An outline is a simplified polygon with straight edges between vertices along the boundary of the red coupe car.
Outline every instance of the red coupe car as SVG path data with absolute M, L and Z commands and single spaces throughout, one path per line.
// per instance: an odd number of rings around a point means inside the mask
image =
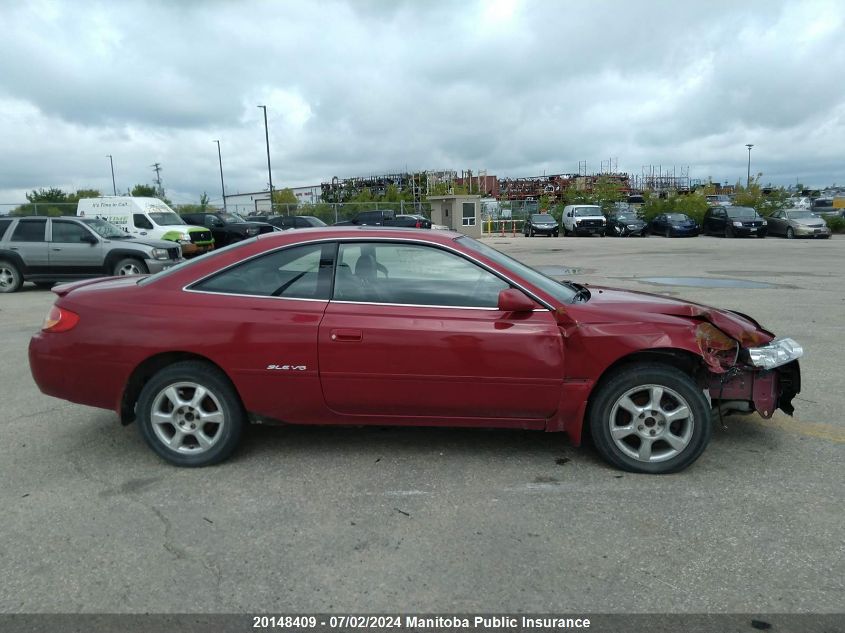
M 457 233 L 366 227 L 307 229 L 259 236 L 151 276 L 91 280 L 55 287 L 58 298 L 29 348 L 32 375 L 44 394 L 117 412 L 124 425 L 136 421 L 147 444 L 164 459 L 179 466 L 201 466 L 219 462 L 233 453 L 246 423 L 425 425 L 515 428 L 565 432 L 577 446 L 587 425 L 598 451 L 614 466 L 635 472 L 663 473 L 681 470 L 697 459 L 709 441 L 713 413 L 754 412 L 769 418 L 778 407 L 791 414 L 791 401 L 800 388 L 800 346 L 791 339 L 777 339 L 748 316 L 655 295 L 556 281 L 484 244 Z

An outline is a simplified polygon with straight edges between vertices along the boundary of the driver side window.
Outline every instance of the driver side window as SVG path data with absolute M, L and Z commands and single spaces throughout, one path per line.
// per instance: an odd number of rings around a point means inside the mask
M 335 280 L 334 300 L 414 305 L 497 308 L 499 291 L 509 288 L 508 284 L 495 275 L 460 256 L 435 247 L 403 243 L 355 243 L 340 244 Z

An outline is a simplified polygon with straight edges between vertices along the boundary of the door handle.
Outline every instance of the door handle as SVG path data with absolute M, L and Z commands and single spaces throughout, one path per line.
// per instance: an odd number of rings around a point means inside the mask
M 50 250 L 55 251 L 60 251 L 63 249 L 56 247 L 54 247 Z
M 331 340 L 339 342 L 359 342 L 363 340 L 362 331 L 353 329 L 336 329 L 331 331 Z
M 17 251 L 19 250 L 19 247 L 15 246 L 10 246 L 10 250 Z

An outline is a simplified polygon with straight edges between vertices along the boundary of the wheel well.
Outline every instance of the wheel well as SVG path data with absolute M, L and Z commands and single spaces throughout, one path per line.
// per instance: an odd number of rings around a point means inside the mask
M 121 424 L 128 425 L 135 421 L 135 406 L 145 384 L 158 372 L 168 366 L 178 362 L 187 361 L 198 361 L 213 367 L 222 373 L 232 383 L 227 373 L 218 365 L 204 356 L 188 352 L 167 352 L 150 357 L 137 366 L 128 380 L 121 400 L 120 413 Z M 231 384 L 237 395 L 238 390 Z
M 589 396 L 582 427 L 583 435 L 589 435 L 589 424 L 586 423 L 589 418 L 592 405 L 596 394 L 609 377 L 627 365 L 642 363 L 662 363 L 678 369 L 692 378 L 703 388 L 706 384 L 704 377 L 704 369 L 701 357 L 686 350 L 674 348 L 659 348 L 635 352 L 619 359 L 607 367 L 596 382 Z

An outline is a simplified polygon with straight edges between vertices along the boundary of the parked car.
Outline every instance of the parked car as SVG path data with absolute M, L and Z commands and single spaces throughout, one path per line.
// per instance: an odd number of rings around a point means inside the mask
M 532 237 L 535 235 L 546 235 L 552 237 L 558 237 L 559 233 L 559 225 L 553 216 L 547 213 L 542 213 L 538 214 L 532 214 L 523 224 L 523 232 L 526 237 Z
M 55 282 L 113 275 L 134 275 L 161 271 L 183 261 L 180 246 L 171 241 L 137 238 L 102 219 L 68 217 L 50 218 L 42 217 L 0 218 L 0 293 L 16 292 L 26 280 L 40 287 L 49 287 Z
M 702 224 L 702 232 L 706 234 L 721 235 L 725 237 L 738 237 L 747 236 L 765 238 L 767 230 L 767 220 L 757 213 L 755 209 L 747 207 L 730 206 L 732 207 L 712 207 L 706 211 Z
M 699 235 L 701 229 L 697 222 L 688 215 L 681 213 L 665 213 L 655 216 L 651 222 L 648 229 L 651 234 L 658 235 L 662 235 L 666 237 L 694 237 Z
M 214 213 L 189 213 L 182 216 L 186 221 L 209 228 L 213 235 L 215 243 L 219 248 L 263 233 L 274 232 L 274 227 L 266 222 L 260 222 L 248 221 L 236 213 L 216 212 Z
M 55 287 L 58 298 L 29 347 L 30 369 L 44 394 L 117 412 L 125 425 L 135 420 L 145 441 L 161 458 L 184 467 L 217 463 L 232 454 L 248 421 L 312 424 L 501 427 L 566 432 L 577 446 L 586 424 L 601 455 L 614 466 L 635 472 L 664 473 L 681 470 L 695 461 L 709 442 L 713 412 L 756 411 L 766 419 L 778 408 L 791 414 L 793 397 L 800 391 L 800 344 L 776 337 L 748 316 L 671 298 L 552 279 L 481 242 L 453 232 L 354 227 L 281 232 L 246 241 L 141 280 L 89 281 Z
M 706 200 L 707 204 L 711 206 L 732 206 L 732 201 L 730 195 L 720 194 L 715 194 L 713 195 L 707 195 Z
M 606 220 L 599 205 L 567 205 L 564 209 L 562 215 L 562 223 L 564 235 L 598 235 L 605 236 Z
M 391 210 L 360 211 L 357 215 L 350 219 L 337 222 L 333 226 L 346 226 L 350 225 L 363 226 L 391 226 L 395 223 L 396 216 L 395 212 Z
M 400 215 L 396 215 L 391 225 L 395 227 L 412 228 L 421 228 L 432 229 L 432 222 L 424 216 L 419 214 L 402 214 Z
M 768 219 L 768 230 L 770 235 L 782 235 L 790 239 L 798 237 L 811 237 L 827 239 L 831 236 L 831 231 L 823 218 L 806 209 L 797 208 L 775 211 Z
M 327 226 L 325 222 L 314 216 L 309 216 L 274 215 L 270 216 L 250 216 L 250 221 L 265 222 L 282 230 L 321 227 Z
M 135 237 L 166 240 L 178 243 L 181 247 L 183 256 L 188 257 L 203 254 L 213 249 L 215 244 L 211 231 L 207 227 L 190 225 L 164 202 L 156 198 L 125 196 L 105 196 L 96 198 L 86 198 L 79 200 L 77 207 L 77 217 L 100 218 L 109 222 Z
M 607 216 L 606 235 L 610 236 L 621 237 L 636 236 L 645 237 L 647 234 L 648 225 L 632 211 L 614 211 Z
M 841 209 L 835 206 L 833 197 L 824 197 L 822 198 L 817 198 L 813 200 L 810 210 L 817 215 L 823 217 L 836 217 L 840 215 Z

